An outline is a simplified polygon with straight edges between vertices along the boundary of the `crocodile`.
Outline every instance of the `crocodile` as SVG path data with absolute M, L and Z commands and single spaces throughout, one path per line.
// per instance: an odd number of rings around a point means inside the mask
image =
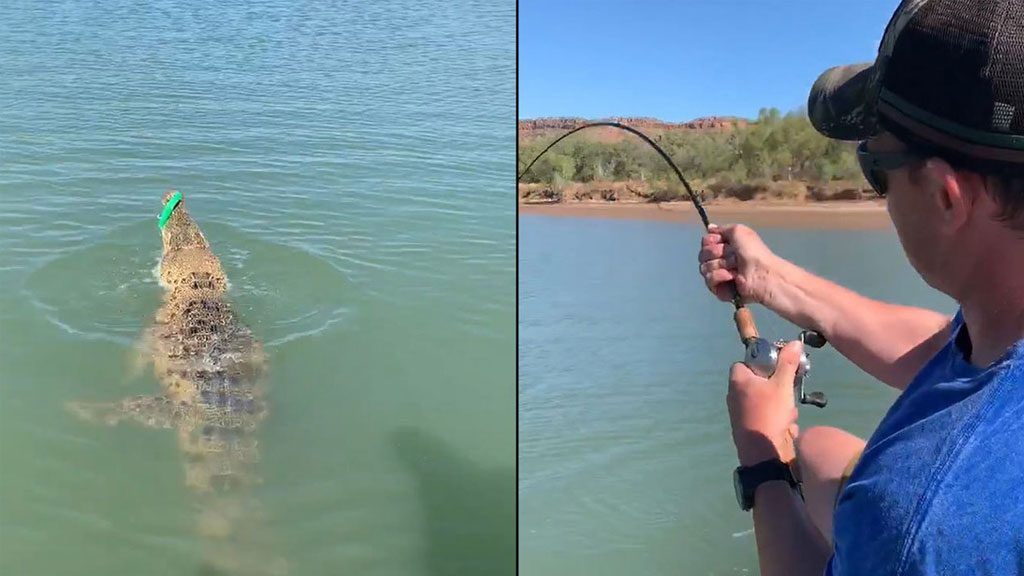
M 262 516 L 251 489 L 261 481 L 257 472 L 260 457 L 256 433 L 268 414 L 265 353 L 259 340 L 234 311 L 227 298 L 228 280 L 219 259 L 187 210 L 182 193 L 172 189 L 162 199 L 164 210 L 160 223 L 162 242 L 159 276 L 164 292 L 161 304 L 135 348 L 139 368 L 152 368 L 161 388 L 157 395 L 131 396 L 115 402 L 67 402 L 67 408 L 82 420 L 110 426 L 123 422 L 154 428 L 175 429 L 184 466 L 184 482 L 195 498 L 198 510 L 198 531 L 206 549 L 202 574 L 284 573 L 283 559 L 258 558 L 266 546 L 242 535 L 255 528 L 253 519 Z

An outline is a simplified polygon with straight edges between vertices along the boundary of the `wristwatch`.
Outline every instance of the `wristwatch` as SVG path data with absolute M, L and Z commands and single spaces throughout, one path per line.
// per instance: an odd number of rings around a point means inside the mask
M 737 500 L 742 510 L 747 511 L 752 510 L 754 503 L 754 495 L 759 485 L 765 482 L 779 480 L 784 480 L 793 488 L 800 492 L 800 485 L 794 476 L 790 467 L 779 459 L 775 458 L 750 466 L 740 466 L 735 469 L 733 474 L 734 486 Z

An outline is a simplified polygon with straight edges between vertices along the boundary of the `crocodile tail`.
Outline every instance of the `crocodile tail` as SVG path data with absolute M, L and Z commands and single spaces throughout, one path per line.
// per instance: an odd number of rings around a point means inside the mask
M 198 576 L 285 576 L 289 573 L 286 560 L 275 552 L 264 519 L 264 512 L 257 499 L 250 496 L 217 494 L 205 498 L 201 501 L 198 516 L 198 534 L 202 543 L 202 562 Z
M 187 443 L 186 472 L 187 483 L 195 492 L 197 533 L 201 541 L 203 560 L 201 576 L 284 576 L 287 572 L 287 563 L 273 552 L 275 548 L 267 526 L 264 509 L 254 490 L 260 481 L 255 469 L 259 460 L 257 445 L 253 431 L 219 421 L 217 425 L 205 425 L 186 436 L 192 441 Z

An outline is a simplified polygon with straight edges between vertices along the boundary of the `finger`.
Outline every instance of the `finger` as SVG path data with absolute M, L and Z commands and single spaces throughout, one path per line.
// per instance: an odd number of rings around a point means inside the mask
M 711 233 L 702 237 L 702 241 L 701 244 L 702 248 L 722 243 L 722 235 L 715 233 Z
M 735 247 L 725 244 L 712 244 L 701 249 L 698 256 L 698 260 L 702 262 L 725 257 L 731 254 L 735 254 Z
M 708 288 L 713 291 L 719 286 L 734 279 L 735 275 L 732 270 L 720 268 L 704 274 L 705 282 Z
M 723 257 L 726 246 L 727 245 L 719 243 L 717 244 L 710 244 L 702 247 L 698 254 L 698 261 L 702 263 L 711 260 Z
M 732 290 L 729 285 L 722 284 L 712 288 L 714 295 L 720 300 L 724 302 L 731 301 L 733 296 L 732 294 Z
M 735 224 L 730 224 L 722 226 L 715 226 L 715 233 L 721 236 L 724 241 L 729 241 L 735 234 L 736 230 L 739 225 Z
M 796 340 L 788 343 L 779 353 L 776 369 L 771 379 L 779 385 L 793 386 L 795 377 L 799 364 L 800 357 L 802 352 L 802 342 Z
M 711 272 L 718 269 L 727 269 L 724 260 L 720 259 L 710 260 L 699 265 L 699 271 L 702 275 L 706 275 Z
M 699 268 L 701 274 L 706 274 L 718 269 L 728 269 L 734 271 L 737 269 L 737 256 L 734 254 L 728 254 L 723 258 L 713 259 L 702 263 Z

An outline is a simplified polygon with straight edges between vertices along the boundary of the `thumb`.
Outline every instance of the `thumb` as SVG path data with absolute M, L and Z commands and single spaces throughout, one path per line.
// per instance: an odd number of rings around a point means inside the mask
M 719 234 L 725 239 L 728 240 L 732 237 L 736 228 L 736 224 L 730 224 L 724 225 L 712 224 L 709 226 L 712 232 Z
M 777 366 L 772 378 L 776 383 L 781 384 L 785 383 L 789 386 L 793 385 L 803 348 L 803 343 L 797 340 L 788 343 L 779 353 Z

